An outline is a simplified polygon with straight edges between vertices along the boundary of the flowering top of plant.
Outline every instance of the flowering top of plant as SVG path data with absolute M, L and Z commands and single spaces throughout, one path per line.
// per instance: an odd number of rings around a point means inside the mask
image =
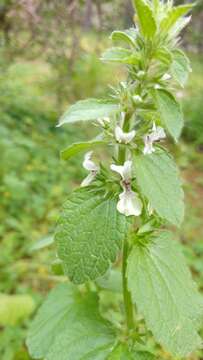
M 190 70 L 190 63 L 183 51 L 179 49 L 180 31 L 189 23 L 192 4 L 173 6 L 173 1 L 145 0 L 132 0 L 136 11 L 134 27 L 128 30 L 113 32 L 111 36 L 114 46 L 102 55 L 102 61 L 123 64 L 127 70 L 127 79 L 119 83 L 117 87 L 112 87 L 108 99 L 91 99 L 80 101 L 70 107 L 61 118 L 58 126 L 81 121 L 95 124 L 101 131 L 95 139 L 71 145 L 60 154 L 65 161 L 81 152 L 85 152 L 83 166 L 89 172 L 80 187 L 70 195 L 65 203 L 57 226 L 55 239 L 57 247 L 58 260 L 62 266 L 62 275 L 67 275 L 70 281 L 77 285 L 86 284 L 78 289 L 69 283 L 63 283 L 53 290 L 39 312 L 31 327 L 27 343 L 32 357 L 50 360 L 71 360 L 156 359 L 148 342 L 149 336 L 147 329 L 151 331 L 156 342 L 165 348 L 175 356 L 185 357 L 201 345 L 201 340 L 198 333 L 200 320 L 203 313 L 203 302 L 192 279 L 180 249 L 171 232 L 165 229 L 170 224 L 180 227 L 184 216 L 183 192 L 177 168 L 172 157 L 166 149 L 166 142 L 170 137 L 177 143 L 183 126 L 183 116 L 181 107 L 176 98 L 176 91 L 185 85 Z M 109 268 L 118 257 L 122 253 L 122 288 L 118 290 L 123 293 L 124 311 L 112 322 L 105 320 L 99 313 L 99 296 L 95 293 L 103 288 L 109 289 L 114 282 Z M 143 325 L 139 326 L 140 315 L 145 319 L 146 332 L 142 332 Z M 103 159 L 99 157 L 102 148 Z

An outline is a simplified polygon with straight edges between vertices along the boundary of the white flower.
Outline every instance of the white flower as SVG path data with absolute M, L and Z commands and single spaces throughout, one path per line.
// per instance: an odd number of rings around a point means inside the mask
M 83 166 L 84 168 L 90 172 L 86 178 L 82 181 L 81 186 L 84 187 L 90 185 L 92 181 L 93 181 L 97 174 L 99 170 L 99 168 L 91 159 L 91 158 L 93 151 L 89 151 L 91 152 L 86 153 L 84 157 Z
M 144 144 L 145 144 L 143 152 L 144 155 L 150 154 L 154 152 L 155 150 L 155 148 L 153 146 L 153 141 L 154 141 L 150 135 L 151 134 L 148 134 L 144 136 Z
M 118 211 L 126 216 L 135 215 L 133 216 L 138 216 L 141 214 L 142 210 L 142 203 L 137 193 L 133 191 L 132 191 L 131 187 L 132 169 L 131 170 L 132 165 L 132 161 L 128 160 L 129 161 L 125 161 L 124 165 L 118 165 L 112 164 L 110 169 L 118 173 L 119 173 L 122 178 L 121 187 L 122 185 L 123 191 L 119 196 L 119 200 L 117 204 L 117 209 Z
M 159 126 L 157 128 L 155 123 L 154 121 L 152 129 L 151 136 L 153 140 L 154 141 L 158 141 L 158 140 L 166 138 L 166 136 L 165 132 L 163 128 Z
M 142 203 L 137 193 L 133 192 L 130 187 L 129 189 L 125 188 L 123 192 L 119 195 L 119 199 L 120 199 L 117 204 L 117 209 L 120 213 L 125 215 L 126 216 L 134 215 L 135 216 L 139 216 L 142 212 Z
M 157 128 L 155 123 L 153 123 L 152 131 L 144 136 L 144 142 L 145 146 L 143 152 L 146 156 L 146 154 L 150 154 L 154 152 L 155 150 L 154 146 L 153 148 L 153 143 L 158 140 L 166 138 L 166 135 L 164 130 L 162 127 L 158 126 Z
M 119 173 L 122 178 L 125 182 L 127 182 L 131 181 L 132 175 L 132 171 L 131 169 L 132 165 L 132 161 L 128 160 L 129 161 L 125 161 L 124 165 L 117 165 L 113 164 L 110 166 L 111 170 L 116 172 Z
M 121 127 L 117 125 L 115 129 L 115 137 L 118 142 L 121 143 L 127 144 L 130 143 L 133 139 L 136 133 L 135 130 L 133 130 L 129 132 L 124 132 Z

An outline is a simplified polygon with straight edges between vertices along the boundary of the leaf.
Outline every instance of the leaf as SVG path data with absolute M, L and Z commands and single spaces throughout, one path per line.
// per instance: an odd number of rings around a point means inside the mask
M 186 83 L 188 79 L 188 73 L 191 71 L 190 62 L 186 55 L 185 56 L 184 52 L 178 49 L 176 50 L 174 50 L 172 54 L 173 56 L 173 61 L 171 67 L 171 72 L 175 80 L 176 80 L 183 88 Z
M 181 17 L 185 15 L 191 10 L 194 5 L 192 4 L 185 4 L 187 5 L 182 5 L 174 7 L 169 10 L 166 15 L 161 22 L 160 27 L 161 31 L 163 31 L 166 33 L 172 28 Z
M 107 49 L 102 55 L 101 60 L 105 62 L 116 62 L 124 64 L 136 64 L 138 63 L 140 59 L 138 55 L 130 50 L 124 48 L 118 47 L 112 47 L 114 48 Z
M 33 299 L 30 295 L 11 295 L 1 294 L 0 292 L 0 326 L 16 325 L 17 324 L 24 319 L 28 318 L 34 310 L 35 308 L 35 303 Z
M 71 145 L 67 148 L 65 150 L 61 151 L 61 159 L 65 160 L 69 160 L 72 156 L 74 156 L 83 151 L 87 151 L 95 147 L 100 146 L 106 144 L 106 142 L 101 140 L 95 140 L 93 141 L 85 142 L 75 143 Z
M 154 34 L 155 35 L 157 27 L 156 28 L 156 23 L 151 9 L 147 2 L 143 0 L 133 0 L 133 3 L 135 8 L 137 12 L 140 29 L 144 37 L 149 38 L 153 38 Z
M 93 280 L 104 274 L 107 270 L 110 264 L 115 261 L 117 255 L 120 249 L 128 227 L 126 217 L 120 214 L 116 209 L 117 199 L 104 196 L 103 192 L 91 191 L 89 187 L 73 192 L 65 204 L 61 215 L 58 224 L 55 237 L 57 245 L 59 258 L 63 261 L 64 273 L 69 276 L 70 280 L 77 284 L 86 282 L 91 279 Z
M 139 155 L 134 157 L 134 165 L 136 172 L 137 181 L 143 194 L 147 198 L 151 205 L 157 212 L 159 216 L 177 226 L 180 226 L 184 216 L 184 211 L 183 192 L 177 168 L 171 156 L 158 147 L 153 154 L 147 155 Z
M 113 31 L 111 35 L 111 39 L 116 42 L 123 42 L 130 45 L 131 46 L 135 46 L 135 42 L 137 35 L 137 31 L 133 28 L 130 29 L 122 31 Z
M 166 70 L 171 64 L 173 59 L 172 60 L 172 56 L 169 50 L 168 49 L 164 47 L 161 47 L 157 49 L 155 53 L 155 58 L 159 60 L 160 62 L 161 63 L 165 65 L 166 66 Z
M 146 246 L 135 245 L 129 257 L 127 270 L 128 284 L 130 290 L 132 294 L 133 300 L 136 304 L 140 313 L 144 316 L 147 326 L 152 332 L 157 342 L 163 345 L 171 353 L 182 357 L 186 356 L 201 345 L 201 340 L 198 334 L 198 321 L 203 313 L 203 305 L 202 298 L 198 292 L 195 285 L 192 280 L 179 246 L 173 239 L 171 233 L 167 232 L 162 232 L 155 238 L 151 238 L 150 244 Z
M 33 251 L 37 251 L 49 246 L 53 244 L 54 242 L 54 237 L 52 236 L 47 236 L 43 238 L 38 241 L 31 246 L 30 250 L 31 252 Z
M 46 300 L 39 310 L 36 317 L 31 325 L 27 340 L 27 345 L 31 356 L 36 359 L 44 358 L 47 360 L 105 360 L 115 342 L 115 335 L 109 323 L 100 316 L 98 308 L 98 300 L 96 295 L 92 293 L 81 295 L 77 289 L 70 284 L 65 283 L 59 285 L 51 291 Z
M 187 26 L 191 19 L 191 16 L 187 16 L 187 17 L 180 18 L 173 27 L 170 31 L 169 36 L 172 40 L 174 38 Z
M 163 89 L 158 89 L 154 91 L 157 108 L 160 114 L 161 120 L 171 135 L 177 141 L 181 133 L 181 132 L 183 125 L 183 115 L 182 110 L 179 104 L 171 93 Z
M 88 99 L 87 100 L 83 100 L 79 101 L 75 104 L 69 107 L 67 111 L 62 116 L 59 120 L 59 124 L 56 126 L 60 126 L 66 123 L 72 123 L 80 121 L 89 121 L 96 120 L 96 119 L 109 116 L 114 112 L 118 110 L 118 105 L 108 100 Z

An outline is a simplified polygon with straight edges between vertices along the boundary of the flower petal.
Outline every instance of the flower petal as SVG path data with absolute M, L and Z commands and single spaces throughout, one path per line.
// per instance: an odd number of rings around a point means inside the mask
M 120 143 L 124 143 L 126 144 L 130 143 L 133 139 L 136 133 L 135 130 L 133 130 L 129 132 L 123 132 L 122 128 L 120 126 L 116 126 L 115 131 L 115 136 L 116 140 Z
M 145 144 L 143 152 L 144 155 L 150 154 L 154 152 L 155 150 L 155 148 L 153 146 L 153 140 L 151 136 L 152 135 L 146 135 L 144 138 L 144 142 Z
M 123 166 L 121 165 L 117 165 L 113 164 L 110 166 L 111 170 L 116 172 L 119 173 L 123 180 L 128 181 L 130 180 L 132 176 L 131 171 L 132 161 L 128 160 L 127 162 L 126 160 Z
M 91 171 L 98 171 L 99 169 L 99 168 L 91 159 L 91 157 L 93 153 L 93 151 L 90 151 L 86 153 L 84 157 L 83 166 L 86 170 Z
M 131 190 L 125 190 L 119 195 L 119 199 L 120 199 L 117 204 L 117 209 L 118 211 L 126 216 L 132 216 L 130 215 L 139 216 L 142 212 L 142 208 L 143 206 L 141 201 L 137 193 L 136 193 Z

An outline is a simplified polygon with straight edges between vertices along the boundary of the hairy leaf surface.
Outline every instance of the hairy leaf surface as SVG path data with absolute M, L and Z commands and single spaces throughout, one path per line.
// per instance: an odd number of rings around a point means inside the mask
M 158 110 L 160 114 L 161 119 L 163 123 L 166 127 L 168 131 L 175 140 L 177 141 L 181 133 L 181 132 L 183 125 L 183 114 L 180 105 L 171 93 L 163 89 L 159 89 L 155 90 L 155 99 Z
M 59 122 L 58 126 L 60 126 L 67 123 L 72 123 L 80 121 L 90 121 L 95 120 L 99 118 L 106 117 L 118 110 L 118 105 L 108 100 L 88 99 L 86 100 L 82 100 L 69 107 L 59 120 Z
M 36 317 L 31 325 L 28 336 L 27 345 L 30 353 L 33 358 L 38 359 L 43 358 L 47 360 L 105 360 L 114 345 L 115 339 L 115 335 L 109 323 L 100 316 L 98 309 L 98 300 L 96 294 L 85 294 L 82 296 L 74 286 L 66 283 L 56 286 L 48 296 L 46 300 L 39 310 Z
M 154 35 L 156 31 L 156 23 L 151 9 L 147 2 L 143 0 L 133 0 L 133 3 L 135 8 L 137 12 L 138 20 L 140 28 L 141 33 L 147 38 L 152 38 Z
M 184 4 L 186 5 L 182 5 L 174 7 L 169 10 L 166 15 L 163 19 L 160 25 L 161 30 L 165 32 L 168 32 L 176 23 L 181 17 L 185 15 L 191 10 L 194 5 L 192 4 Z
M 201 340 L 198 334 L 198 322 L 201 318 L 203 314 L 203 305 L 202 298 L 198 292 L 187 267 L 184 258 L 178 245 L 173 239 L 171 233 L 164 232 L 151 239 L 151 243 L 146 246 L 135 245 L 128 260 L 128 285 L 133 297 L 133 301 L 136 302 L 139 311 L 144 317 L 148 327 L 153 333 L 156 340 L 167 348 L 173 355 L 186 356 L 201 344 Z
M 123 42 L 131 46 L 135 46 L 135 42 L 137 34 L 136 30 L 133 27 L 132 29 L 128 29 L 123 31 L 119 31 L 117 30 L 112 32 L 111 37 L 112 40 L 116 42 Z
M 85 142 L 75 143 L 66 148 L 65 150 L 61 151 L 61 159 L 66 160 L 70 159 L 71 157 L 76 155 L 81 152 L 91 150 L 91 149 L 105 144 L 105 142 L 101 140 L 93 140 L 95 141 L 91 141 Z
M 184 216 L 184 211 L 183 192 L 177 168 L 171 156 L 163 150 L 158 147 L 153 154 L 147 155 L 138 155 L 134 157 L 134 165 L 136 172 L 136 177 L 142 193 L 147 198 L 153 209 L 155 209 L 161 218 L 162 217 L 178 227 L 181 223 Z
M 61 214 L 56 232 L 56 239 L 59 257 L 63 262 L 64 271 L 74 283 L 83 283 L 90 279 L 95 279 L 105 273 L 110 265 L 115 259 L 120 249 L 128 227 L 126 217 L 120 214 L 116 209 L 117 199 L 113 198 L 105 197 L 102 192 L 92 191 L 88 188 L 77 191 L 73 192 L 65 203 L 62 214 Z
M 187 57 L 184 53 L 184 52 L 178 49 L 173 51 L 173 61 L 171 67 L 171 72 L 175 80 L 176 80 L 183 88 L 186 83 L 188 79 L 188 75 L 191 70 L 190 63 L 189 59 Z
M 138 60 L 139 62 L 139 57 L 135 52 L 133 53 L 132 51 L 125 48 L 118 47 L 114 47 L 105 51 L 102 55 L 101 60 L 105 62 L 116 62 L 124 64 L 137 64 Z

